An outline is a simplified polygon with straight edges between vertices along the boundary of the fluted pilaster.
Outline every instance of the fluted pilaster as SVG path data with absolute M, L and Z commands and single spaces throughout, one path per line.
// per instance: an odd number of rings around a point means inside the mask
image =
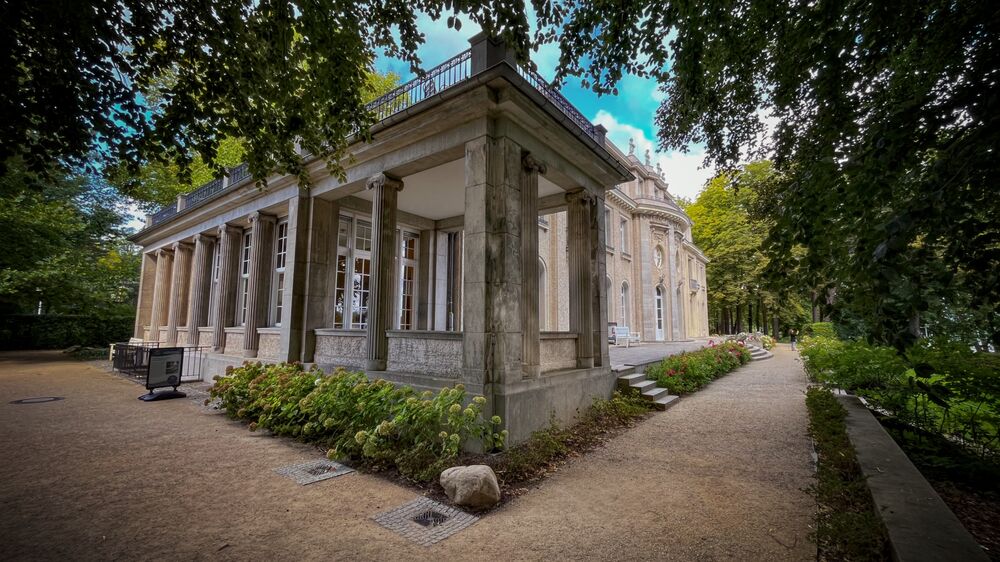
M 198 344 L 198 327 L 207 326 L 209 319 L 209 304 L 212 285 L 212 263 L 215 251 L 216 237 L 199 233 L 194 238 L 194 248 L 192 262 L 191 279 L 187 313 L 188 339 L 188 344 Z
M 159 341 L 159 328 L 165 325 L 169 312 L 170 287 L 173 264 L 173 252 L 166 249 L 161 249 L 157 252 L 155 281 L 153 292 L 149 341 Z
M 570 331 L 577 333 L 577 368 L 589 368 L 594 366 L 593 339 L 593 291 L 590 219 L 594 198 L 585 188 L 567 194 L 568 244 Z
M 392 309 L 393 267 L 396 247 L 395 238 L 398 193 L 403 187 L 403 183 L 398 179 L 383 173 L 374 176 L 368 180 L 367 189 L 372 191 L 372 271 L 367 316 L 368 370 L 386 370 L 388 343 L 386 332 L 390 325 L 390 313 Z
M 218 353 L 225 351 L 225 328 L 234 322 L 235 317 L 236 301 L 235 297 L 239 255 L 242 232 L 240 228 L 226 224 L 219 227 L 218 234 L 218 242 L 220 246 L 219 278 L 216 290 L 215 306 L 212 312 L 213 342 L 213 350 Z
M 181 322 L 185 322 L 189 292 L 192 245 L 188 243 L 178 242 L 172 245 L 174 257 L 171 278 L 172 279 L 165 345 L 174 347 L 177 343 L 177 329 Z
M 521 252 L 522 266 L 521 300 L 520 304 L 522 336 L 522 365 L 524 377 L 537 377 L 540 372 L 540 352 L 539 303 L 538 226 L 538 175 L 546 173 L 546 165 L 526 153 L 522 159 L 522 168 L 520 180 L 521 214 Z
M 258 212 L 253 212 L 249 218 L 252 231 L 251 236 L 250 267 L 248 286 L 246 320 L 244 326 L 243 353 L 244 357 L 256 357 L 259 344 L 258 328 L 267 326 L 269 295 L 271 280 L 271 266 L 273 257 L 274 227 L 276 223 L 276 217 Z

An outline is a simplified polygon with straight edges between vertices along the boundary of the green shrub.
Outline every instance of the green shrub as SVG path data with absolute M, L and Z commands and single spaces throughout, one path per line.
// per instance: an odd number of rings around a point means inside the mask
M 467 404 L 463 385 L 443 389 L 437 394 L 427 391 L 419 394 L 409 387 L 397 387 L 384 380 L 369 381 L 363 373 L 338 370 L 328 376 L 315 367 L 307 371 L 298 363 L 265 364 L 249 362 L 240 367 L 228 369 L 226 377 L 219 377 L 210 392 L 211 399 L 218 399 L 222 407 L 232 418 L 250 422 L 252 431 L 262 427 L 280 435 L 292 436 L 328 446 L 331 458 L 354 458 L 379 466 L 394 466 L 404 475 L 415 480 L 426 481 L 436 477 L 469 441 L 481 442 L 488 451 L 502 449 L 507 435 L 497 415 L 486 421 L 481 412 L 486 399 L 478 395 Z
M 835 328 L 832 322 L 816 322 L 804 325 L 803 327 L 801 335 L 810 336 L 832 338 L 836 338 L 837 336 Z
M 718 344 L 710 343 L 709 347 L 668 357 L 659 363 L 648 367 L 645 372 L 648 377 L 656 381 L 659 386 L 675 394 L 684 394 L 693 392 L 719 377 L 748 362 L 751 357 L 749 350 L 738 343 L 730 341 Z
M 766 350 L 770 350 L 774 348 L 776 343 L 774 338 L 770 336 L 766 335 L 761 335 L 760 340 L 761 346 Z
M 820 560 L 889 560 L 886 535 L 876 511 L 866 482 L 847 434 L 845 425 L 846 411 L 830 391 L 818 388 L 812 388 L 807 391 L 806 402 L 810 417 L 809 432 L 815 443 L 818 459 L 816 484 L 811 488 L 818 501 L 816 536 Z
M 0 349 L 61 349 L 73 346 L 94 347 L 105 347 L 116 342 L 128 341 L 133 334 L 134 324 L 134 316 L 125 316 L 100 317 L 89 315 L 67 315 L 45 314 L 43 315 L 14 315 L 0 316 Z
M 915 428 L 952 439 L 963 444 L 982 457 L 1000 460 L 1000 358 L 995 354 L 976 352 L 961 344 L 923 339 L 901 356 L 892 348 L 874 346 L 861 342 L 844 341 L 826 337 L 808 337 L 803 339 L 801 353 L 806 370 L 812 379 L 825 385 L 842 388 L 862 396 L 877 409 Z

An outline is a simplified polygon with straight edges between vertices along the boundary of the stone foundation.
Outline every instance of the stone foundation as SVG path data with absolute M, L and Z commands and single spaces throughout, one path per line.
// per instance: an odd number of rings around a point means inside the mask
M 462 344 L 463 336 L 461 332 L 409 331 L 391 331 L 387 333 L 389 346 L 387 370 L 432 375 L 443 378 L 460 378 L 462 374 L 462 363 L 463 359 Z
M 541 366 L 542 373 L 565 369 L 571 369 L 576 367 L 577 344 L 577 337 L 576 333 L 560 332 L 548 332 L 541 334 L 540 348 Z

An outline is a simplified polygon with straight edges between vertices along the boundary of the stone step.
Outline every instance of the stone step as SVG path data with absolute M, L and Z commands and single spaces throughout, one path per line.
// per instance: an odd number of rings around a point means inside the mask
M 649 401 L 655 402 L 660 399 L 666 396 L 669 396 L 669 390 L 659 387 L 655 387 L 642 393 L 643 398 Z
M 632 384 L 646 380 L 646 375 L 639 373 L 633 373 L 635 374 L 624 375 L 617 378 L 618 383 L 620 387 L 627 388 L 631 386 Z
M 675 395 L 667 395 L 653 402 L 653 406 L 658 410 L 663 411 L 678 403 L 679 397 Z
M 645 380 L 640 382 L 631 384 L 630 387 L 636 389 L 642 394 L 657 388 L 656 382 L 649 380 Z

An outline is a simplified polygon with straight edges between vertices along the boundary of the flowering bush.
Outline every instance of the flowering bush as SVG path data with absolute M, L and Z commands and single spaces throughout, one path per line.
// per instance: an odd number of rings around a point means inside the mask
M 762 347 L 766 350 L 770 350 L 774 348 L 775 344 L 775 340 L 773 337 L 766 335 L 761 335 L 759 339 Z
M 250 422 L 250 430 L 265 428 L 279 435 L 287 435 L 322 444 L 330 448 L 330 458 L 356 458 L 378 465 L 395 466 L 407 477 L 423 481 L 433 479 L 470 439 L 480 440 L 487 451 L 502 450 L 507 434 L 498 415 L 485 420 L 482 411 L 486 399 L 477 395 L 467 404 L 463 385 L 443 389 L 435 395 L 429 391 L 419 393 L 408 387 L 397 387 L 384 380 L 369 381 L 364 374 L 339 369 L 328 376 L 316 368 L 306 370 L 298 363 L 265 364 L 249 362 L 240 367 L 227 369 L 226 377 L 218 377 L 210 393 L 211 399 L 218 399 L 230 417 Z
M 656 381 L 659 386 L 675 394 L 683 394 L 693 392 L 717 378 L 748 362 L 751 357 L 749 350 L 741 343 L 729 341 L 717 344 L 711 340 L 708 347 L 697 351 L 684 353 L 668 357 L 659 363 L 648 367 L 645 373 L 648 377 Z

